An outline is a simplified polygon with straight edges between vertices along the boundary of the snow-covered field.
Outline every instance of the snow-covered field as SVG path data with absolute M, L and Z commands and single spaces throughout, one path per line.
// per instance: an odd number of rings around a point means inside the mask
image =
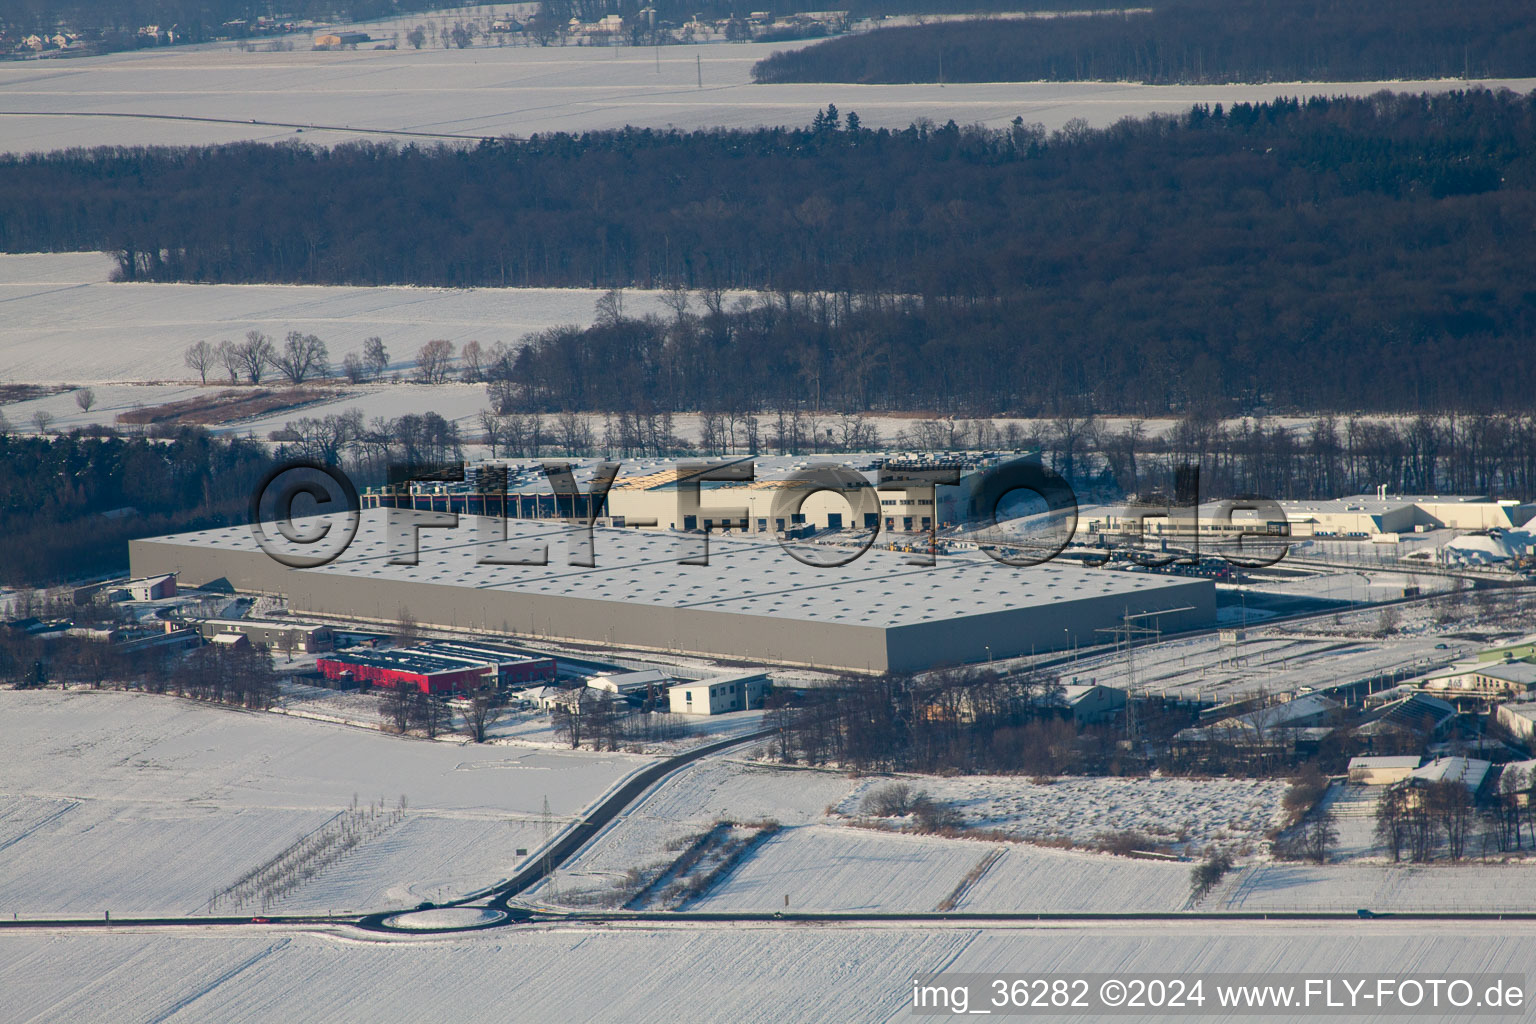
M 362 845 L 280 902 L 285 909 L 376 909 L 479 888 L 509 876 L 519 862 L 515 848 L 535 849 L 543 838 L 541 811 L 546 796 L 558 826 L 650 759 L 627 755 L 434 743 L 295 718 L 215 708 L 166 696 L 54 690 L 36 692 L 0 691 L 0 748 L 5 749 L 5 771 L 0 776 L 0 914 L 196 913 L 212 895 L 356 801 L 408 807 L 402 822 Z
M 417 350 L 428 340 L 443 338 L 460 347 L 467 341 L 515 343 L 527 333 L 560 324 L 590 324 L 600 291 L 591 289 L 438 288 L 108 283 L 114 261 L 101 253 L 0 254 L 0 382 L 100 384 L 106 382 L 195 382 L 198 375 L 184 364 L 184 350 L 195 341 L 241 341 L 248 330 L 259 330 L 279 340 L 291 330 L 317 334 L 327 345 L 335 368 L 348 351 L 360 351 L 365 337 L 381 336 L 391 356 L 391 370 L 412 374 Z M 628 316 L 663 312 L 658 292 L 626 291 L 624 301 Z M 62 417 L 80 412 L 68 395 L 56 411 Z M 479 408 L 485 405 L 483 387 L 473 387 Z M 210 383 L 219 383 L 220 373 L 210 369 Z
M 1135 860 L 1088 852 L 1040 848 L 1023 843 L 901 834 L 851 825 L 864 793 L 882 779 L 855 780 L 836 772 L 777 768 L 720 756 L 680 770 L 602 832 L 560 875 L 563 895 L 602 890 L 622 882 L 627 871 L 671 862 L 688 840 L 719 820 L 776 820 L 786 828 L 754 850 L 693 909 L 781 909 L 788 894 L 791 907 L 803 910 L 932 910 L 953 893 L 961 910 L 1178 910 L 1187 903 L 1190 863 Z M 921 779 L 911 784 L 959 805 L 969 825 L 1032 838 L 1066 836 L 1086 844 L 1103 832 L 1133 829 L 1172 841 L 1183 832 L 1192 846 L 1217 839 L 1239 847 L 1269 827 L 1284 783 L 1165 780 L 1068 779 L 1043 787 L 1021 778 Z M 558 902 L 546 887 L 534 892 L 534 899 Z
M 714 755 L 673 773 L 640 802 L 631 805 L 561 870 L 561 889 L 599 889 L 621 880 L 626 872 L 669 862 L 677 856 L 675 845 L 704 831 L 718 820 L 753 821 L 772 819 L 787 827 L 821 821 L 827 808 L 841 801 L 856 783 L 837 772 L 785 769 L 743 763 Z M 552 899 L 548 885 L 541 885 L 529 893 L 536 899 Z
M 965 876 L 1000 845 L 924 837 L 867 833 L 861 830 L 811 825 L 783 830 L 758 847 L 721 884 L 687 909 L 717 911 L 735 910 L 768 911 L 779 909 L 839 911 L 933 911 L 955 890 Z
M 689 128 L 806 125 L 827 102 L 858 113 L 869 127 L 903 128 L 918 118 L 1002 126 L 1017 116 L 1055 128 L 1078 116 L 1100 127 L 1127 116 L 1186 111 L 1194 103 L 1265 101 L 1278 96 L 1367 95 L 1381 89 L 1436 90 L 1463 87 L 1463 82 L 1286 83 L 1228 86 L 1150 86 L 1128 83 L 997 83 L 933 85 L 751 85 L 751 65 L 771 53 L 805 43 L 743 44 L 721 42 L 659 48 L 524 47 L 322 52 L 239 52 L 233 45 L 132 52 L 69 60 L 7 62 L 0 66 L 0 105 L 6 112 L 0 146 L 12 151 L 50 150 L 74 146 L 208 143 L 293 140 L 322 144 L 383 137 L 344 129 L 399 130 L 473 138 L 636 126 Z M 1529 92 L 1531 79 L 1485 83 Z
M 1051 849 L 1024 844 L 1009 844 L 1000 858 L 967 890 L 955 909 L 962 911 L 1085 911 L 1100 912 L 1177 911 L 1188 903 L 1191 863 L 1132 859 L 1105 854 Z
M 913 778 L 907 781 L 961 811 L 968 828 L 993 830 L 1030 839 L 1069 839 L 1076 843 L 1089 843 L 1104 833 L 1136 831 L 1158 841 L 1197 849 L 1212 841 L 1234 846 L 1257 841 L 1276 823 L 1286 782 L 1273 780 L 1061 777 L 1051 784 L 1037 784 L 1023 777 L 979 776 L 952 778 Z M 865 779 L 838 806 L 839 813 L 856 816 L 865 793 L 885 783 L 879 779 Z
M 1518 862 L 1484 865 L 1473 861 L 1456 865 L 1444 863 L 1427 865 L 1363 863 L 1317 865 L 1308 863 L 1259 863 L 1236 869 L 1200 905 L 1201 910 L 1270 911 L 1297 910 L 1352 910 L 1363 907 L 1376 911 L 1536 911 L 1536 865 Z
M 114 1020 L 196 1022 L 301 1020 L 315 1024 L 368 1021 L 384 1024 L 444 1020 L 468 1024 L 504 1024 L 508 1021 L 576 1021 L 671 1024 L 681 1021 L 872 1022 L 910 1020 L 911 977 L 931 971 L 1022 974 L 1227 972 L 1372 973 L 1442 977 L 1449 971 L 1527 974 L 1536 930 L 1527 924 L 1378 922 L 1273 923 L 1040 926 L 984 930 L 926 925 L 918 928 L 685 927 L 656 929 L 572 927 L 508 928 L 447 938 L 353 941 L 328 934 L 253 927 L 248 930 L 0 934 L 0 990 L 6 994 L 6 1020 L 18 1023 L 100 1019 L 105 1005 Z M 1339 1016 L 1313 1010 L 1306 1021 L 1391 1021 L 1387 1015 Z M 1116 1019 L 1167 1022 L 1177 1016 L 1165 1014 Z
M 1182 909 L 1187 903 L 1190 863 L 1137 860 L 1092 853 L 1046 849 L 1025 844 L 986 842 L 929 836 L 883 834 L 874 830 L 808 825 L 783 830 L 754 851 L 723 882 L 688 909 L 773 911 L 787 905 L 793 910 L 853 911 L 1076 911 L 1121 912 Z

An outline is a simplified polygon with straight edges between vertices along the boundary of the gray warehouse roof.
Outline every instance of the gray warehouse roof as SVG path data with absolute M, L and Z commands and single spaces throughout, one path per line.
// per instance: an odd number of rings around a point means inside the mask
M 935 566 L 912 565 L 912 555 L 873 548 L 846 567 L 807 566 L 761 535 L 710 536 L 708 565 L 680 564 L 700 552 L 701 534 L 598 528 L 593 531 L 593 568 L 568 565 L 567 543 L 579 530 L 559 520 L 505 520 L 507 542 L 482 542 L 481 533 L 498 538 L 502 520 L 462 516 L 456 529 L 421 528 L 418 565 L 391 564 L 409 545 L 410 528 L 387 528 L 389 513 L 426 526 L 433 513 L 364 509 L 357 535 L 339 559 L 323 567 L 292 570 L 266 556 L 244 525 L 131 542 L 134 569 L 181 569 L 189 586 L 224 578 L 237 589 L 286 594 L 296 609 L 387 621 L 406 608 L 422 623 L 774 661 L 876 671 L 972 661 L 1095 643 L 1095 629 L 1119 624 L 1124 613 L 1164 612 L 1158 621 L 1168 631 L 1209 624 L 1214 616 L 1214 589 L 1210 581 L 1086 568 L 1061 562 L 1024 568 L 1001 565 L 978 553 L 939 557 Z M 548 546 L 547 565 L 480 564 L 504 545 Z
M 477 542 L 477 517 L 461 516 L 458 529 L 420 529 L 418 565 L 395 565 L 383 509 L 365 510 L 357 535 L 345 553 L 329 566 L 298 571 L 560 596 L 728 611 L 821 621 L 849 621 L 885 627 L 970 615 L 1043 606 L 1086 598 L 1151 593 L 1189 585 L 1185 580 L 1052 563 L 1024 568 L 1002 565 L 979 553 L 940 557 L 932 567 L 907 564 L 911 555 L 873 548 L 850 565 L 834 568 L 812 567 L 799 562 L 773 542 L 711 534 L 708 566 L 680 564 L 700 551 L 700 535 L 594 527 L 594 568 L 567 565 L 565 541 L 574 529 L 560 521 L 507 519 L 507 544 L 548 544 L 548 566 L 476 564 L 492 547 Z M 258 551 L 248 527 L 228 527 L 157 539 L 206 549 Z M 398 510 L 404 520 L 413 513 Z

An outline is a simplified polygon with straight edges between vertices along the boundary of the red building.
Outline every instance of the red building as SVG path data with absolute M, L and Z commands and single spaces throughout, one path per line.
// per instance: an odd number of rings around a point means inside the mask
M 503 661 L 410 649 L 345 651 L 317 659 L 317 668 L 327 680 L 354 683 L 392 689 L 398 686 L 409 686 L 429 694 L 444 694 L 551 680 L 555 677 L 555 662 L 547 658 L 522 658 L 515 661 Z

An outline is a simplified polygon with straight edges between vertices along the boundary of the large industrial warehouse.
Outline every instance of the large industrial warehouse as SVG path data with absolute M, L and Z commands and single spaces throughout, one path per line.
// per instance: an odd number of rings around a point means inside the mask
M 184 587 L 216 583 L 244 592 L 285 595 L 292 610 L 388 622 L 408 614 L 421 624 L 861 672 L 910 671 L 1104 642 L 1097 630 L 1122 624 L 1125 614 L 1156 613 L 1137 622 L 1169 632 L 1211 624 L 1215 616 L 1214 585 L 1207 581 L 1049 564 L 1024 569 L 1001 565 L 982 555 L 940 556 L 934 566 L 913 565 L 910 555 L 875 549 L 842 568 L 806 566 L 762 537 L 710 537 L 708 565 L 681 564 L 701 551 L 703 535 L 596 528 L 593 568 L 569 565 L 566 542 L 580 532 L 560 521 L 460 519 L 456 529 L 421 528 L 417 565 L 393 564 L 409 546 L 410 529 L 389 531 L 386 515 L 411 519 L 408 511 L 364 509 L 356 536 L 340 558 L 319 568 L 289 568 L 260 549 L 249 526 L 214 529 L 130 542 L 135 575 L 178 572 Z M 548 565 L 482 564 L 513 547 L 548 547 Z M 504 521 L 507 541 L 488 544 L 483 538 L 498 535 Z

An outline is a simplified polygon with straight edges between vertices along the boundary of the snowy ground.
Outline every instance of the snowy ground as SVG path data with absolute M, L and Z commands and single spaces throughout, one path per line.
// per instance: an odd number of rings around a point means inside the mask
M 1380 911 L 1479 911 L 1528 910 L 1534 905 L 1529 896 L 1536 881 L 1536 864 L 1516 863 L 1484 865 L 1474 861 L 1460 864 L 1435 863 L 1430 865 L 1354 863 L 1320 865 L 1278 862 L 1252 864 L 1235 870 L 1199 905 L 1202 910 L 1278 911 L 1285 910 L 1353 910 L 1360 907 Z
M 677 771 L 612 822 L 560 873 L 559 886 L 564 892 L 602 889 L 622 880 L 628 871 L 671 862 L 679 851 L 672 846 L 700 833 L 718 820 L 753 821 L 772 819 L 788 827 L 822 820 L 827 809 L 844 798 L 856 784 L 841 772 L 783 769 L 734 761 L 725 756 L 713 756 Z M 530 891 L 533 900 L 555 900 L 547 884 Z
M 782 830 L 760 846 L 706 897 L 690 905 L 688 910 L 737 910 L 770 911 L 778 909 L 844 911 L 932 911 L 954 891 L 968 872 L 1001 847 L 995 844 L 912 836 L 884 835 L 837 827 L 811 825 Z
M 951 896 L 958 910 L 1176 910 L 1186 905 L 1190 863 L 1144 861 L 1002 841 L 910 835 L 853 826 L 864 792 L 884 779 L 857 780 L 833 771 L 782 768 L 718 756 L 678 771 L 596 837 L 560 875 L 558 897 L 546 886 L 532 892 L 533 900 L 558 903 L 615 888 L 632 868 L 643 871 L 673 861 L 687 841 L 720 820 L 779 822 L 785 829 L 752 852 L 694 908 L 781 910 L 786 893 L 799 910 L 931 910 Z M 924 778 L 911 783 L 959 806 L 970 825 L 1024 838 L 1066 837 L 1087 844 L 1104 832 L 1133 829 L 1174 842 L 1182 832 L 1191 846 L 1222 840 L 1235 848 L 1258 841 L 1272 821 L 1284 783 L 1170 780 L 1065 779 L 1043 787 L 1021 778 Z
M 283 684 L 283 695 L 275 709 L 282 713 L 376 730 L 382 720 L 378 694 L 336 690 L 300 684 Z M 747 735 L 762 729 L 763 711 L 745 711 L 713 716 L 677 716 L 672 720 L 681 725 L 682 734 L 676 739 L 623 741 L 620 748 L 628 752 L 658 755 L 672 754 L 715 740 Z M 550 714 L 543 710 L 516 707 L 507 709 L 486 731 L 490 745 L 518 745 L 569 749 L 569 741 L 561 738 L 553 727 Z M 460 736 L 446 736 L 445 742 L 460 743 Z M 455 715 L 455 728 L 462 728 L 462 716 Z
M 1529 924 L 1376 922 L 1064 925 L 987 929 L 935 926 L 878 928 L 761 926 L 507 928 L 460 936 L 376 942 L 276 929 L 0 934 L 0 989 L 6 993 L 7 1019 L 19 1023 L 97 1019 L 108 1000 L 114 1020 L 196 1022 L 285 1019 L 327 1024 L 365 1020 L 386 1024 L 449 1019 L 465 1024 L 503 1024 L 507 1021 L 577 1021 L 670 1024 L 680 1021 L 877 1022 L 910 1020 L 911 978 L 930 971 L 1012 974 L 1282 972 L 1444 977 L 1448 971 L 1526 974 L 1536 931 Z M 1391 1021 L 1387 1015 L 1338 1016 L 1315 1010 L 1304 1017 L 1308 1021 Z M 1167 1022 L 1179 1016 L 1165 1013 L 1115 1019 Z
M 1476 643 L 1442 638 L 1432 632 L 1378 639 L 1364 635 L 1375 627 L 1380 615 L 1379 608 L 1346 614 L 1337 627 L 1327 620 L 1302 632 L 1296 625 L 1249 629 L 1242 644 L 1224 642 L 1216 635 L 1175 639 L 1134 650 L 1134 685 L 1139 692 L 1204 700 L 1229 701 L 1262 691 L 1273 694 L 1295 693 L 1302 687 L 1318 688 L 1379 676 L 1386 680 L 1412 678 L 1474 651 Z M 1124 653 L 1112 651 L 1083 658 L 1062 667 L 1063 681 L 1125 687 L 1132 678 Z M 1407 621 L 1412 609 L 1402 609 L 1403 621 Z
M 0 915 L 199 913 L 213 894 L 356 801 L 408 805 L 403 822 L 361 846 L 281 902 L 283 909 L 377 909 L 480 888 L 509 876 L 519 863 L 516 848 L 534 849 L 543 839 L 542 805 L 547 796 L 557 827 L 650 759 L 623 755 L 425 742 L 294 718 L 215 708 L 167 696 L 54 690 L 37 692 L 0 691 L 0 740 L 7 766 L 0 778 Z
M 761 846 L 707 896 L 687 909 L 771 911 L 785 907 L 807 911 L 1078 911 L 1120 912 L 1182 909 L 1188 900 L 1190 863 L 1129 860 L 1104 854 L 1046 849 L 1030 845 L 883 833 L 870 830 L 808 825 L 785 829 Z
M 279 340 L 293 330 L 316 334 L 327 344 L 336 370 L 347 352 L 360 351 L 365 337 L 381 336 L 391 357 L 391 372 L 413 373 L 416 351 L 428 340 L 444 338 L 459 346 L 472 339 L 487 347 L 499 340 L 514 344 L 527 333 L 560 324 L 591 324 L 601 291 L 592 289 L 439 288 L 109 283 L 113 260 L 100 252 L 51 254 L 0 254 L 0 382 L 99 384 L 110 382 L 195 382 L 198 375 L 184 364 L 185 348 L 196 341 L 240 340 L 253 328 Z M 663 312 L 659 292 L 625 291 L 625 314 L 636 316 Z M 80 413 L 67 395 L 64 407 L 52 410 L 62 417 Z M 485 406 L 483 386 L 474 388 L 480 408 Z M 168 399 L 145 395 L 140 400 L 147 404 Z M 219 372 L 210 369 L 210 383 L 220 382 Z
M 1037 784 L 1021 777 L 973 776 L 952 778 L 911 777 L 908 782 L 960 811 L 968 828 L 996 830 L 1009 835 L 1033 839 L 1067 839 L 1082 845 L 1106 833 L 1137 831 L 1159 842 L 1197 849 L 1215 841 L 1233 847 L 1256 843 L 1277 823 L 1286 782 L 1273 780 L 1061 777 L 1051 784 Z M 836 808 L 842 815 L 857 816 L 863 796 L 886 780 L 865 778 Z
M 1001 83 L 930 85 L 752 85 L 749 70 L 763 56 L 806 43 L 750 44 L 712 43 L 659 48 L 538 47 L 263 53 L 201 47 L 132 52 L 69 60 L 7 62 L 0 66 L 0 108 L 4 108 L 4 148 L 15 151 L 49 150 L 75 146 L 208 143 L 295 140 L 318 144 L 383 137 L 333 129 L 404 130 L 470 138 L 638 126 L 733 127 L 807 124 L 827 102 L 858 113 L 868 127 L 903 128 L 920 117 L 1001 126 L 1018 116 L 1056 129 L 1075 116 L 1101 127 L 1127 116 L 1187 111 L 1193 103 L 1263 101 L 1279 96 L 1368 95 L 1383 88 L 1436 90 L 1463 87 L 1463 82 L 1338 83 L 1219 86 L 1149 86 L 1127 83 Z M 1485 83 L 1529 92 L 1531 80 Z

